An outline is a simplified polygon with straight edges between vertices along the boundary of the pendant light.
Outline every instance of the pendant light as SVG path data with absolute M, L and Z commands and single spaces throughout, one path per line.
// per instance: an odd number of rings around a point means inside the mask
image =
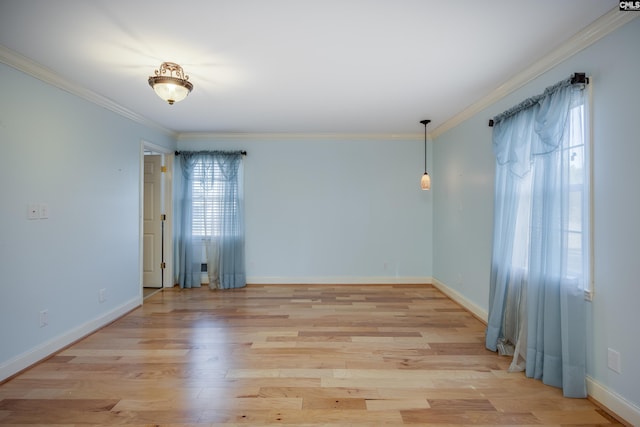
M 431 179 L 427 171 L 427 125 L 431 121 L 427 119 L 419 122 L 424 125 L 425 130 L 424 137 L 425 163 L 425 171 L 421 179 L 420 184 L 422 190 L 430 190 L 431 184 Z

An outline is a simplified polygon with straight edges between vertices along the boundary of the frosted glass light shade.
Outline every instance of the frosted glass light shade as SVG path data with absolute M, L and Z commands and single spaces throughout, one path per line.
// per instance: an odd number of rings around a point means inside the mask
M 427 172 L 425 172 L 421 179 L 420 185 L 422 190 L 430 190 L 431 185 L 431 181 L 430 177 Z
M 188 81 L 172 77 L 157 76 L 159 77 L 149 77 L 149 83 L 153 88 L 156 94 L 171 105 L 184 99 L 189 94 L 193 87 L 193 85 Z

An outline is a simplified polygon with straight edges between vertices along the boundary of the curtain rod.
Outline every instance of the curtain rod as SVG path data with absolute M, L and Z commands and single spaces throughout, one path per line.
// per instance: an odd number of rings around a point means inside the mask
M 573 73 L 571 77 L 570 84 L 589 84 L 589 78 L 585 76 L 587 75 L 584 73 Z M 494 126 L 494 120 L 490 119 L 488 123 L 489 128 Z
M 241 155 L 245 156 L 247 155 L 247 151 L 243 150 L 242 150 L 240 151 L 239 151 Z M 179 155 L 182 153 L 179 151 L 175 151 L 175 155 Z

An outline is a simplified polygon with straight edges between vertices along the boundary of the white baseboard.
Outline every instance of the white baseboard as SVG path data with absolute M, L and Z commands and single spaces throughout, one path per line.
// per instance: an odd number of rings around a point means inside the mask
M 640 408 L 598 382 L 587 375 L 587 390 L 589 397 L 593 398 L 597 403 L 601 405 L 606 409 L 615 414 L 627 423 L 633 426 L 640 426 Z
M 433 285 L 442 292 L 457 303 L 459 304 L 469 311 L 477 318 L 482 321 L 486 324 L 488 320 L 488 312 L 477 304 L 473 302 L 457 291 L 453 289 L 436 279 L 433 279 Z
M 141 304 L 141 297 L 136 297 L 121 305 L 99 317 L 83 324 L 28 351 L 12 359 L 5 362 L 0 365 L 0 382 L 18 373 L 43 360 L 71 344 L 92 333 L 115 320 L 121 317 Z
M 369 277 L 348 276 L 308 277 L 278 277 L 256 276 L 254 277 L 247 277 L 247 283 L 264 285 L 273 284 L 325 284 L 329 285 L 346 284 L 361 285 L 374 284 L 432 284 L 432 277 Z

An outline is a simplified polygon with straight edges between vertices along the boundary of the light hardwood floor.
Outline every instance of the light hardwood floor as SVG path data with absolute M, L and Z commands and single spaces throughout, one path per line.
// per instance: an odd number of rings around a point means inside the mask
M 364 286 L 342 285 L 251 285 L 241 290 L 211 291 L 205 288 L 187 290 L 169 289 L 145 299 L 143 306 L 0 386 L 0 425 L 70 425 L 309 426 L 474 425 L 554 425 L 621 425 L 587 399 L 563 399 L 561 391 L 507 370 L 510 361 L 484 349 L 484 325 L 430 285 L 384 285 Z

